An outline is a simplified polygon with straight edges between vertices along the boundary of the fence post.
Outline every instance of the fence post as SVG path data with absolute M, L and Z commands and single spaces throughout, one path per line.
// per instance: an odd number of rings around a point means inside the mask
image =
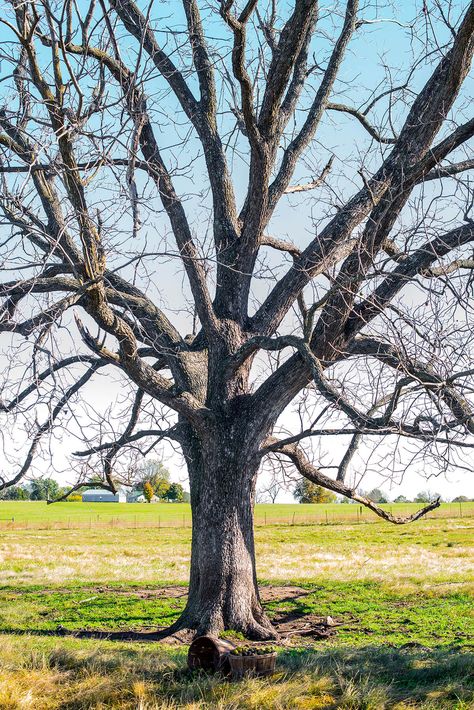
M 328 523 L 328 512 L 326 509 L 325 513 L 326 521 L 326 526 Z

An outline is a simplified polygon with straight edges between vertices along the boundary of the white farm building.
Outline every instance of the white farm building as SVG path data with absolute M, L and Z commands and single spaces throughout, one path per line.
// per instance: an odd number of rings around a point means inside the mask
M 82 492 L 82 502 L 94 502 L 113 503 L 126 502 L 126 493 L 119 491 L 118 493 L 114 494 L 110 491 L 102 489 L 90 489 Z

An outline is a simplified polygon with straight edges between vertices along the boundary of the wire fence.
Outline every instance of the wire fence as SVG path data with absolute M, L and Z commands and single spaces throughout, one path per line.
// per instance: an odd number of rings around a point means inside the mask
M 179 515 L 172 518 L 167 516 L 135 515 L 129 516 L 125 514 L 118 516 L 111 514 L 99 514 L 86 517 L 66 517 L 59 519 L 16 519 L 12 517 L 0 518 L 0 529 L 9 530 L 89 530 L 136 529 L 189 529 L 192 525 L 191 514 Z M 294 510 L 285 515 L 256 514 L 254 522 L 255 527 L 272 526 L 301 526 L 322 525 L 367 524 L 380 522 L 380 518 L 362 506 L 356 505 L 345 505 L 339 510 L 321 508 L 321 512 L 309 515 Z M 474 518 L 474 502 L 445 504 L 427 515 L 422 519 L 433 519 Z M 392 506 L 388 505 L 384 508 L 399 516 L 408 516 L 414 512 L 414 506 Z

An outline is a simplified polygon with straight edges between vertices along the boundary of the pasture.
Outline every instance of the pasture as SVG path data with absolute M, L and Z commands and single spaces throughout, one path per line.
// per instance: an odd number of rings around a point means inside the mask
M 191 512 L 190 505 L 186 503 L 161 503 L 155 504 L 133 503 L 98 503 L 66 502 L 50 505 L 43 501 L 0 501 L 0 528 L 30 528 L 34 529 L 65 528 L 135 527 L 191 527 Z M 277 524 L 292 525 L 317 523 L 318 524 L 363 523 L 376 522 L 380 519 L 371 511 L 359 505 L 329 504 L 256 504 L 255 509 L 255 527 Z M 474 502 L 461 503 L 443 503 L 440 507 L 429 514 L 429 518 L 451 518 L 474 517 Z M 392 503 L 381 506 L 398 515 L 408 515 L 419 509 L 422 505 L 414 503 Z
M 471 503 L 458 510 L 448 505 L 429 518 L 406 526 L 393 526 L 370 515 L 339 522 L 329 514 L 351 514 L 355 506 L 258 506 L 256 532 L 257 560 L 260 585 L 267 610 L 276 623 L 330 616 L 338 623 L 336 634 L 327 640 L 294 635 L 282 640 L 276 677 L 235 683 L 185 670 L 185 646 L 75 638 L 73 632 L 147 630 L 171 624 L 185 604 L 190 545 L 189 508 L 183 505 L 159 505 L 0 503 L 0 518 L 15 517 L 14 522 L 3 521 L 0 530 L 0 708 L 139 708 L 147 710 L 154 708 L 256 708 L 359 708 L 407 710 L 411 708 L 468 710 L 474 706 L 474 624 L 472 598 L 474 575 L 474 521 Z

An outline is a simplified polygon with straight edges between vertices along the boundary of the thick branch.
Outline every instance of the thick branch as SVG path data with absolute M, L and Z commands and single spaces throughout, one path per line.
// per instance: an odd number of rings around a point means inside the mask
M 382 508 L 377 504 L 365 496 L 359 494 L 341 481 L 333 480 L 324 474 L 310 462 L 303 450 L 294 444 L 279 446 L 277 439 L 271 439 L 272 450 L 288 457 L 302 475 L 312 482 L 336 493 L 342 495 L 363 505 L 371 510 L 377 515 L 387 521 L 396 524 L 403 524 L 416 521 L 441 505 L 439 498 L 423 508 L 410 515 L 405 517 L 397 516 Z
M 302 129 L 289 145 L 285 151 L 279 171 L 269 190 L 268 209 L 268 217 L 269 219 L 281 196 L 285 191 L 289 184 L 298 161 L 302 154 L 313 138 L 323 115 L 335 82 L 350 39 L 356 27 L 356 19 L 358 7 L 358 0 L 348 0 L 343 28 L 334 48 L 323 78 Z
M 69 43 L 65 49 L 70 53 L 89 56 L 104 64 L 121 87 L 129 111 L 139 131 L 139 142 L 144 157 L 150 167 L 151 174 L 159 189 L 163 205 L 169 217 L 190 283 L 201 322 L 208 327 L 212 327 L 215 322 L 212 306 L 206 283 L 206 276 L 193 240 L 183 206 L 177 195 L 159 150 L 147 112 L 145 97 L 135 86 L 134 76 L 120 60 L 111 57 L 100 49 L 89 45 L 85 47 Z M 43 42 L 47 42 L 47 38 L 42 37 Z
M 474 5 L 470 4 L 451 49 L 438 65 L 413 104 L 399 137 L 391 153 L 371 180 L 348 202 L 304 251 L 287 274 L 278 282 L 253 319 L 253 330 L 267 334 L 273 332 L 300 292 L 309 281 L 322 272 L 328 263 L 335 263 L 339 246 L 362 221 L 373 211 L 388 193 L 391 198 L 386 202 L 396 204 L 399 210 L 419 178 L 420 166 L 426 158 L 425 168 L 432 169 L 430 147 L 453 103 L 471 64 L 474 47 Z M 381 210 L 381 214 L 377 216 L 389 225 L 393 218 L 386 209 Z M 439 160 L 445 157 L 446 152 L 453 143 L 452 139 L 438 151 Z M 459 132 L 464 136 L 467 130 Z M 455 140 L 463 140 L 459 135 Z M 376 236 L 387 236 L 380 233 Z
M 438 179 L 446 177 L 453 177 L 461 173 L 474 169 L 474 159 L 468 159 L 451 165 L 443 166 L 439 166 L 422 177 L 424 182 Z
M 303 79 L 303 69 L 305 65 L 307 47 L 316 21 L 318 4 L 317 0 L 296 0 L 293 13 L 281 31 L 278 43 L 273 51 L 272 60 L 267 75 L 267 79 L 258 120 L 259 130 L 268 138 L 274 134 L 277 126 L 281 129 L 288 109 L 294 104 L 296 94 L 302 90 L 300 84 Z M 280 115 L 282 100 L 293 70 L 297 73 L 286 97 L 286 104 L 283 111 L 283 116 Z M 298 60 L 298 67 L 294 67 Z
M 426 388 L 436 392 L 450 410 L 455 418 L 458 425 L 462 425 L 470 434 L 474 433 L 474 413 L 469 403 L 456 388 L 453 384 L 454 380 L 441 377 L 427 364 L 402 356 L 395 346 L 369 337 L 362 337 L 354 340 L 350 347 L 348 354 L 371 356 L 376 358 L 383 363 L 398 371 L 402 371 L 420 382 Z
M 186 115 L 196 130 L 203 146 L 208 175 L 213 193 L 215 215 L 214 228 L 217 250 L 225 250 L 228 243 L 237 237 L 237 214 L 232 184 L 222 143 L 217 130 L 216 117 L 216 99 L 212 68 L 201 24 L 198 6 L 196 0 L 183 0 L 188 24 L 188 30 L 201 92 L 200 103 L 194 97 L 182 74 L 158 43 L 154 33 L 136 4 L 130 0 L 110 0 L 111 5 L 117 13 L 127 29 L 149 55 L 159 72 L 168 83 L 177 97 Z
M 259 147 L 261 143 L 261 138 L 254 111 L 253 90 L 251 79 L 246 69 L 245 55 L 246 45 L 246 25 L 256 5 L 258 0 L 249 0 L 239 17 L 233 15 L 232 10 L 233 0 L 220 0 L 220 14 L 231 29 L 234 36 L 232 55 L 232 66 L 234 75 L 240 85 L 242 110 L 246 131 L 252 145 Z
M 347 336 L 357 333 L 365 325 L 383 311 L 387 304 L 391 302 L 396 294 L 417 274 L 431 276 L 436 275 L 431 272 L 431 265 L 448 254 L 455 249 L 474 241 L 474 223 L 467 223 L 426 243 L 410 255 L 403 259 L 398 265 L 375 290 L 373 294 L 363 301 L 355 306 L 353 312 L 348 321 L 345 331 Z

